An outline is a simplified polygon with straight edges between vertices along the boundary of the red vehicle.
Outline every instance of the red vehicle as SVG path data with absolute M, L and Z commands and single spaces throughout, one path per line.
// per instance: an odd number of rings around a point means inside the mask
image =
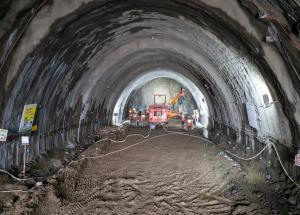
M 168 106 L 163 104 L 156 104 L 149 106 L 149 123 L 158 124 L 167 124 L 168 120 Z
M 167 124 L 168 122 L 168 107 L 166 104 L 166 95 L 154 95 L 154 104 L 149 106 L 148 113 L 149 111 L 149 123 L 156 124 Z M 157 102 L 157 99 L 162 99 L 160 98 L 164 98 L 164 102 Z

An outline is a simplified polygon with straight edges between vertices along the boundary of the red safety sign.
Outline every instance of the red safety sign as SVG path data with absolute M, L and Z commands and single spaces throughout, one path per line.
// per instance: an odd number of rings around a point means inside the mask
M 300 167 L 300 154 L 297 154 L 295 157 L 295 165 Z

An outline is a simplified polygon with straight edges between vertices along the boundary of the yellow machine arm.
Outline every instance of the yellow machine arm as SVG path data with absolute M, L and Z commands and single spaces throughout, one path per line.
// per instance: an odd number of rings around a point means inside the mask
M 169 104 L 175 105 L 177 103 L 180 96 L 180 94 L 176 95 L 175 97 L 171 98 L 171 101 L 170 99 Z
M 168 110 L 167 112 L 168 118 L 174 118 L 180 116 L 179 114 L 174 111 Z
M 169 104 L 173 106 L 177 104 L 180 97 L 180 94 L 177 94 L 177 95 L 170 99 Z M 167 114 L 168 116 L 168 118 L 174 118 L 179 116 L 180 114 L 176 112 L 173 110 L 168 110 Z

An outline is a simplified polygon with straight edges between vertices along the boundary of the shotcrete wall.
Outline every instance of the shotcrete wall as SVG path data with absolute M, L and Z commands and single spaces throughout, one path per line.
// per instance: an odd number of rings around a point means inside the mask
M 1 114 L 2 121 L 1 126 L 10 130 L 11 135 L 16 135 L 24 103 L 38 103 L 37 121 L 39 126 L 36 140 L 31 143 L 35 146 L 30 150 L 36 151 L 35 155 L 44 152 L 38 145 L 49 145 L 50 149 L 67 146 L 68 142 L 83 143 L 86 133 L 82 133 L 83 124 L 87 123 L 88 131 L 92 132 L 99 124 L 109 124 L 112 118 L 113 108 L 123 89 L 133 78 L 154 69 L 160 68 L 178 71 L 193 80 L 197 80 L 197 84 L 205 89 L 204 93 L 211 101 L 209 108 L 212 121 L 226 127 L 239 136 L 249 136 L 242 129 L 260 137 L 268 136 L 290 147 L 297 144 L 299 133 L 299 103 L 293 104 L 293 100 L 299 100 L 297 90 L 285 64 L 276 49 L 260 41 L 262 34 L 249 19 L 247 14 L 236 1 L 228 1 L 225 6 L 223 1 L 204 1 L 212 6 L 195 0 L 183 1 L 164 1 L 159 3 L 150 0 L 136 1 L 111 1 L 107 0 L 91 2 L 87 1 L 63 1 L 55 0 L 50 4 L 45 4 L 28 25 L 22 38 L 17 44 L 5 67 L 0 72 L 6 78 L 2 87 L 3 95 L 1 99 L 4 110 Z M 257 129 L 250 129 L 244 107 L 245 102 L 249 102 L 256 108 L 258 125 Z M 263 96 L 266 93 L 276 104 L 264 109 Z M 6 153 L 5 146 L 1 144 L 2 155 Z M 12 163 L 8 154 L 9 162 L 4 159 L 1 163 Z M 9 46 L 14 43 L 5 43 Z

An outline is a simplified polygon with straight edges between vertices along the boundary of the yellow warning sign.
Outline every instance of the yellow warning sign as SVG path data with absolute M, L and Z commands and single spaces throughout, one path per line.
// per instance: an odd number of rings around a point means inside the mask
M 32 130 L 33 121 L 34 119 L 37 107 L 37 104 L 32 104 L 28 105 L 25 105 L 23 111 L 23 112 L 19 129 L 19 132 L 30 131 Z

